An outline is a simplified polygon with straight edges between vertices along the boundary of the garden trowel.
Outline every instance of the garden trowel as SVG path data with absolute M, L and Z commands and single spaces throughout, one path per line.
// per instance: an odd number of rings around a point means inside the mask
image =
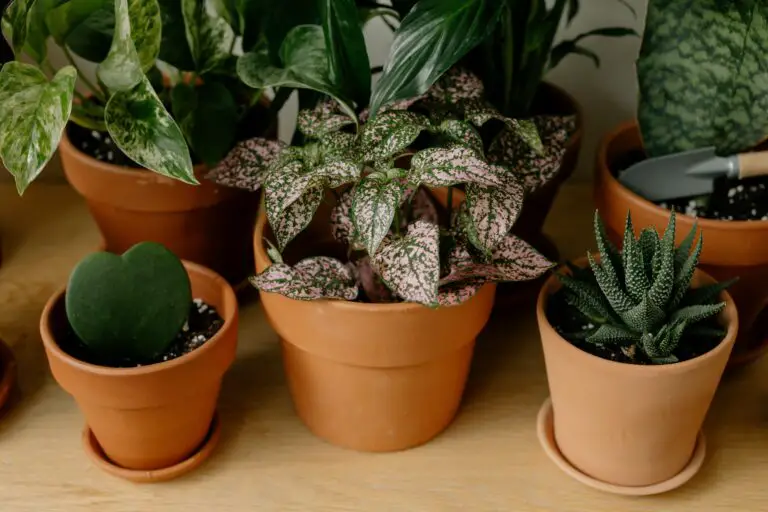
M 651 201 L 660 201 L 709 194 L 713 192 L 714 180 L 722 176 L 740 179 L 768 174 L 768 151 L 745 153 L 723 157 L 717 156 L 714 146 L 665 156 L 647 159 L 627 169 L 619 174 L 619 181 L 625 186 L 639 195 Z

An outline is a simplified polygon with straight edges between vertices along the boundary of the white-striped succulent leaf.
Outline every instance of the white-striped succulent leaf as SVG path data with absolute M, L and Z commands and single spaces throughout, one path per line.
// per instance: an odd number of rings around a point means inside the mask
M 405 301 L 418 303 L 432 307 L 437 305 L 437 296 L 440 267 L 439 260 L 439 229 L 437 225 L 422 221 L 417 221 L 409 226 L 406 235 L 401 237 L 391 236 L 385 238 L 376 254 L 372 256 L 372 262 L 376 271 L 389 288 Z
M 425 117 L 411 112 L 397 110 L 380 113 L 375 119 L 364 125 L 361 140 L 363 151 L 363 156 L 366 161 L 375 161 L 388 159 L 399 154 L 414 142 L 421 132 L 429 126 L 429 120 Z
M 412 182 L 432 187 L 452 186 L 462 183 L 476 183 L 491 186 L 504 186 L 508 181 L 505 170 L 500 167 L 490 165 L 477 155 L 475 151 L 463 146 L 455 146 L 448 148 L 429 148 L 416 153 L 411 160 L 412 173 L 410 177 Z
M 285 147 L 283 143 L 276 140 L 255 138 L 239 142 L 219 164 L 206 175 L 206 179 L 221 185 L 252 191 L 257 191 L 263 184 L 270 166 L 276 161 Z
M 471 240 L 476 247 L 486 253 L 490 253 L 496 246 L 504 240 L 519 216 L 522 209 L 525 192 L 523 184 L 511 174 L 506 174 L 509 178 L 507 184 L 502 187 L 496 187 L 469 183 L 466 187 L 466 203 L 471 225 L 467 231 Z
M 446 119 L 437 126 L 436 131 L 449 139 L 455 143 L 469 148 L 477 152 L 479 156 L 484 157 L 484 148 L 483 141 L 477 129 L 471 124 L 465 121 L 453 119 Z
M 320 138 L 330 133 L 336 132 L 344 127 L 355 123 L 355 120 L 351 118 L 346 114 L 342 112 L 337 102 L 330 100 L 323 100 L 313 109 L 304 109 L 299 112 L 297 120 L 297 127 L 301 133 L 309 137 Z
M 494 119 L 503 122 L 507 130 L 516 135 L 527 147 L 535 153 L 542 153 L 544 149 L 542 138 L 539 134 L 535 123 L 530 120 L 515 119 L 504 116 L 489 102 L 482 100 L 467 101 L 463 106 L 465 119 L 475 125 L 481 127 L 489 121 Z
M 277 293 L 296 300 L 340 299 L 351 301 L 357 299 L 358 289 L 350 269 L 341 262 L 335 259 L 321 256 L 305 259 L 293 266 L 282 264 L 273 264 L 260 274 L 250 278 L 251 283 L 262 292 Z
M 556 176 L 560 170 L 567 143 L 576 128 L 576 116 L 537 116 L 532 119 L 540 134 L 543 144 L 543 151 L 539 153 L 531 150 L 527 143 L 517 132 L 507 129 L 501 132 L 491 145 L 488 155 L 490 161 L 508 166 L 517 174 L 524 178 L 526 188 L 530 191 L 537 190 Z
M 43 73 L 34 66 L 16 61 L 5 63 L 0 72 L 0 160 L 14 177 L 19 194 L 23 193 L 30 183 L 36 178 L 53 155 L 57 147 L 71 111 L 72 101 L 77 73 L 74 67 L 68 66 L 59 70 L 50 82 Z
M 292 240 L 308 226 L 312 220 L 317 209 L 322 201 L 324 190 L 322 186 L 314 186 L 305 191 L 296 201 L 292 202 L 279 218 L 273 223 L 269 220 L 281 251 L 284 250 L 288 243 Z
M 375 172 L 366 176 L 358 183 L 353 192 L 352 207 L 352 215 L 355 231 L 364 245 L 369 255 L 374 255 L 378 249 L 382 241 L 389 232 L 397 210 L 401 204 L 404 188 L 400 180 L 394 179 L 389 179 L 385 173 Z
M 482 279 L 474 279 L 446 284 L 441 286 L 438 291 L 438 302 L 441 307 L 457 306 L 465 302 L 475 296 L 480 289 L 486 282 Z

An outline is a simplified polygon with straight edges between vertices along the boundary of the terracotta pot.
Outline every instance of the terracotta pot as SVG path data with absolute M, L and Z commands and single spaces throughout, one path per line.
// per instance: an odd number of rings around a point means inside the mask
M 223 376 L 234 360 L 237 341 L 238 311 L 234 292 L 222 277 L 199 265 L 185 262 L 192 284 L 193 297 L 201 298 L 215 307 L 224 320 L 221 330 L 200 348 L 171 361 L 133 368 L 111 368 L 85 363 L 70 356 L 60 348 L 58 341 L 68 328 L 64 302 L 65 290 L 58 291 L 48 302 L 41 318 L 40 329 L 51 371 L 61 387 L 74 397 L 101 449 L 113 463 L 124 468 L 147 471 L 168 468 L 190 457 L 201 445 L 210 429 Z
M 494 285 L 485 285 L 476 296 L 460 306 L 434 309 L 415 304 L 372 304 L 325 300 L 297 301 L 273 293 L 261 293 L 261 301 L 270 323 L 280 336 L 285 369 L 293 401 L 299 417 L 315 435 L 335 445 L 356 450 L 378 452 L 402 450 L 422 444 L 436 436 L 450 424 L 458 409 L 466 382 L 476 338 L 488 320 L 494 299 Z M 292 246 L 301 248 L 303 255 L 284 255 L 289 263 L 310 255 L 333 254 L 327 229 L 316 222 Z M 264 249 L 266 218 L 262 210 L 257 221 L 254 239 L 257 272 L 263 272 L 271 263 Z M 323 214 L 315 218 L 328 219 Z
M 537 303 L 537 314 L 554 414 L 554 433 L 557 446 L 567 460 L 581 472 L 600 481 L 621 486 L 646 486 L 666 481 L 678 474 L 691 460 L 698 435 L 728 359 L 738 331 L 738 319 L 735 304 L 726 292 L 722 298 L 728 303 L 719 320 L 728 331 L 723 341 L 711 351 L 696 358 L 675 364 L 646 366 L 614 362 L 584 352 L 560 336 L 546 317 L 548 299 L 561 287 L 555 275 L 551 276 L 542 289 Z M 713 282 L 712 278 L 698 270 L 694 277 L 694 286 Z
M 700 260 L 702 269 L 720 282 L 738 276 L 740 281 L 729 289 L 738 308 L 742 327 L 732 356 L 731 365 L 739 365 L 756 359 L 768 349 L 768 332 L 765 321 L 759 321 L 768 303 L 768 287 L 764 285 L 768 280 L 768 222 L 756 221 L 725 221 L 706 219 L 697 219 L 705 240 Z M 660 207 L 625 188 L 615 177 L 617 166 L 630 152 L 643 152 L 640 131 L 635 122 L 628 122 L 620 126 L 605 137 L 598 151 L 596 169 L 594 198 L 599 211 L 603 218 L 610 238 L 617 244 L 621 244 L 627 212 L 631 210 L 634 227 L 638 231 L 647 226 L 655 226 L 657 230 L 664 231 L 671 211 Z M 681 242 L 693 225 L 695 218 L 685 215 L 677 214 L 677 243 Z
M 68 180 L 75 190 L 86 199 L 90 211 L 104 239 L 106 250 L 120 254 L 142 240 L 162 243 L 180 258 L 211 268 L 233 284 L 239 284 L 253 272 L 253 261 L 251 237 L 258 206 L 258 194 L 214 184 L 203 178 L 208 168 L 202 164 L 195 167 L 195 174 L 201 185 L 191 186 L 144 169 L 130 168 L 102 162 L 82 152 L 72 144 L 65 129 L 59 148 L 63 169 Z M 267 133 L 267 137 L 276 137 L 276 127 L 272 126 Z

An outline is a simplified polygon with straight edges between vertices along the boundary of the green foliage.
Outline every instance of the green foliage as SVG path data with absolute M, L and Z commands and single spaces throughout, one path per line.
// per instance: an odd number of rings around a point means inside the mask
M 192 299 L 189 277 L 180 260 L 162 245 L 150 242 L 145 242 L 136 245 L 120 256 L 105 252 L 94 253 L 83 259 L 75 268 L 70 276 L 65 298 L 66 313 L 70 324 L 77 335 L 93 354 L 106 361 L 128 360 L 142 363 L 153 362 L 169 348 L 187 320 Z
M 654 228 L 646 228 L 636 239 L 629 214 L 627 218 L 622 251 L 618 251 L 607 238 L 601 219 L 595 214 L 595 232 L 600 258 L 599 262 L 589 255 L 590 269 L 577 269 L 558 275 L 563 287 L 562 293 L 567 304 L 577 309 L 587 323 L 581 332 L 570 333 L 574 339 L 584 339 L 589 343 L 620 346 L 626 355 L 634 359 L 660 364 L 678 362 L 676 351 L 696 328 L 696 336 L 723 337 L 723 331 L 716 329 L 700 329 L 701 322 L 721 312 L 725 306 L 725 302 L 717 302 L 719 293 L 732 283 L 720 283 L 697 288 L 690 287 L 703 244 L 702 234 L 696 239 L 696 225 L 680 246 L 675 248 L 675 214 L 673 213 L 663 237 L 659 238 Z
M 719 0 L 701 0 L 694 2 L 682 0 L 650 0 L 643 43 L 637 66 L 640 94 L 638 114 L 645 149 L 652 157 L 704 147 L 715 146 L 719 154 L 730 154 L 750 149 L 768 137 L 768 71 L 765 64 L 765 53 L 768 46 L 768 4 L 762 0 L 743 0 L 727 2 Z

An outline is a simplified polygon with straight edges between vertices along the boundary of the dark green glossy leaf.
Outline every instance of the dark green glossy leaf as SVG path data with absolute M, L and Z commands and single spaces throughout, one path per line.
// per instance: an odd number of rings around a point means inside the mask
M 427 91 L 432 84 L 470 50 L 487 36 L 489 27 L 494 25 L 498 19 L 504 2 L 490 0 L 422 0 L 413 8 L 397 30 L 386 67 L 373 95 L 371 106 L 372 115 L 376 114 L 380 107 L 388 103 L 420 95 Z
M 195 65 L 186 36 L 186 30 L 180 0 L 159 0 L 161 10 L 162 26 L 162 39 L 160 48 L 159 59 L 183 71 L 191 71 L 195 69 Z
M 225 19 L 210 13 L 206 9 L 205 3 L 198 0 L 181 0 L 181 8 L 185 25 L 187 41 L 198 73 L 201 74 L 224 67 L 231 54 L 235 39 L 235 34 Z
M 370 100 L 371 86 L 370 64 L 358 12 L 354 0 L 321 0 L 323 27 L 329 64 L 329 76 L 331 83 L 345 95 L 355 101 L 359 107 L 367 106 Z
M 552 50 L 550 56 L 549 69 L 553 69 L 566 57 L 572 54 L 581 55 L 590 59 L 591 59 L 596 67 L 600 67 L 600 58 L 595 52 L 585 47 L 578 45 L 572 40 L 559 42 Z
M 281 47 L 290 32 L 295 28 L 302 25 L 321 25 L 320 0 L 290 0 L 290 1 L 269 2 L 269 8 L 265 10 L 263 30 L 268 44 L 268 51 L 270 62 L 274 65 L 278 65 L 282 62 L 280 57 Z
M 765 56 L 768 45 L 768 3 L 756 0 L 741 0 L 737 2 L 725 2 L 718 0 L 698 0 L 694 2 L 679 0 L 652 0 L 649 4 L 644 40 L 637 66 L 640 89 L 638 116 L 646 151 L 653 157 L 708 146 L 715 146 L 719 154 L 728 154 L 752 148 L 768 136 L 768 67 Z
M 74 67 L 69 66 L 61 68 L 50 83 L 41 71 L 31 65 L 13 61 L 5 64 L 0 71 L 0 159 L 15 178 L 17 189 L 20 195 L 38 175 L 54 153 L 70 113 L 77 72 Z

